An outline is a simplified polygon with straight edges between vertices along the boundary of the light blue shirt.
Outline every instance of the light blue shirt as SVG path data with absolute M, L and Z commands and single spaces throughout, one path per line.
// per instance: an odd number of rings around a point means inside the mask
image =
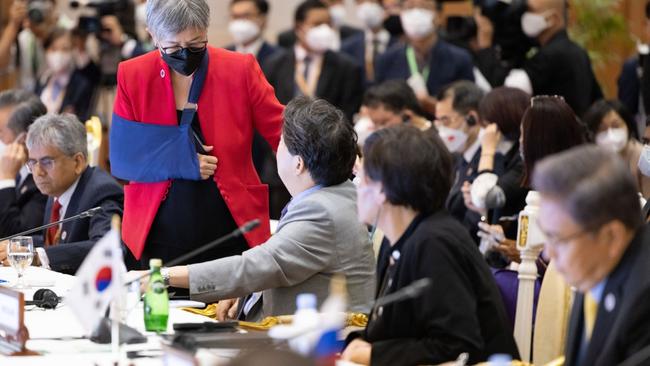
M 301 192 L 291 199 L 289 203 L 288 202 L 287 211 L 288 211 L 296 204 L 310 195 L 315 192 L 319 190 L 324 187 L 321 185 L 315 185 Z

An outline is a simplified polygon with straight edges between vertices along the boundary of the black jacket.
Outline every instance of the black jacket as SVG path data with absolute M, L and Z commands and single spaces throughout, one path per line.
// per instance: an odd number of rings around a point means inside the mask
M 76 220 L 63 224 L 61 228 L 60 241 L 58 245 L 49 247 L 45 249 L 51 269 L 55 271 L 73 274 L 75 273 L 94 244 L 110 230 L 113 215 L 118 215 L 122 216 L 124 199 L 122 187 L 108 174 L 99 168 L 88 167 L 82 174 L 65 213 L 65 218 L 71 217 L 94 207 L 101 206 L 104 210 L 92 217 Z M 49 223 L 53 199 L 49 198 L 47 204 L 44 222 Z M 43 245 L 43 237 L 34 237 L 35 245 Z
M 28 174 L 24 181 L 20 186 L 0 189 L 0 237 L 4 237 L 34 228 L 42 224 L 47 200 L 47 196 L 41 194 L 34 182 L 32 174 Z
M 315 96 L 326 100 L 343 111 L 350 121 L 360 107 L 362 95 L 362 70 L 349 56 L 337 52 L 326 51 L 323 57 L 321 72 L 315 92 Z M 281 103 L 285 105 L 296 96 L 295 70 L 296 64 L 295 54 L 293 50 L 282 52 L 277 52 L 262 65 L 264 73 L 270 84 L 274 87 L 276 96 Z
M 491 272 L 465 229 L 445 211 L 416 218 L 396 244 L 392 247 L 384 240 L 378 260 L 378 295 L 383 296 L 393 293 L 419 279 L 426 277 L 432 279 L 432 285 L 418 298 L 394 303 L 375 310 L 371 315 L 364 338 L 372 344 L 371 365 L 399 365 L 438 364 L 455 360 L 460 353 L 468 352 L 471 365 L 486 360 L 488 356 L 497 353 L 507 353 L 518 359 L 518 352 L 510 329 L 502 300 Z M 389 265 L 389 256 L 396 257 L 395 252 L 400 252 L 394 265 Z
M 70 79 L 66 88 L 59 113 L 70 112 L 76 115 L 80 121 L 85 122 L 89 117 L 91 101 L 93 97 L 94 89 L 93 83 L 79 70 L 75 70 L 71 75 Z M 46 82 L 42 84 L 39 82 L 36 87 L 35 93 L 40 96 L 46 86 Z
M 255 56 L 258 62 L 261 66 L 269 57 L 279 50 L 278 48 L 272 45 L 265 41 L 264 41 L 258 52 Z M 236 51 L 236 45 L 232 44 L 225 47 L 225 49 L 232 51 Z
M 583 320 L 583 311 L 584 295 L 577 293 L 574 302 L 568 329 L 565 366 L 585 365 L 595 366 L 618 365 L 645 347 L 650 346 L 650 230 L 647 225 L 638 232 L 619 263 L 609 275 L 600 300 L 597 315 L 590 342 L 581 358 L 582 362 L 578 363 L 584 325 Z M 634 365 L 650 365 L 649 356 Z

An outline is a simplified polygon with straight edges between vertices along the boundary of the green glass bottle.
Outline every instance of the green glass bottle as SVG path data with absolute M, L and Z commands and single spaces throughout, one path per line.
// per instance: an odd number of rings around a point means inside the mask
M 146 331 L 163 332 L 167 331 L 167 326 L 169 311 L 169 300 L 167 291 L 160 271 L 162 264 L 162 259 L 150 259 L 150 265 L 151 273 L 144 299 L 144 317 L 145 327 Z

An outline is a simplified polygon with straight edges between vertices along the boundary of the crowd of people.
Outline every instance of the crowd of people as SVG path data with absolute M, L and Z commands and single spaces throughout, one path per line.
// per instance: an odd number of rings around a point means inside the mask
M 102 206 L 95 216 L 54 226 L 33 237 L 36 253 L 33 265 L 74 275 L 93 245 L 110 230 L 113 215 L 121 215 L 124 260 L 129 270 L 145 270 L 153 257 L 165 263 L 229 233 L 253 219 L 260 219 L 260 228 L 161 272 L 167 285 L 207 303 L 218 302 L 218 318 L 256 321 L 268 316 L 295 313 L 297 294 L 314 293 L 319 304 L 327 297 L 332 276 L 342 273 L 346 277 L 349 311 L 368 313 L 368 327 L 349 336 L 340 357 L 363 365 L 437 364 L 456 360 L 464 352 L 473 365 L 496 353 L 521 357 L 513 336 L 517 294 L 516 285 L 518 216 L 533 191 L 539 195 L 539 227 L 544 235 L 544 250 L 539 254 L 537 290 L 549 276 L 576 290 L 570 320 L 561 331 L 567 346 L 550 350 L 551 356 L 566 356 L 565 365 L 615 365 L 650 347 L 649 275 L 650 241 L 646 223 L 650 208 L 650 148 L 646 123 L 650 102 L 650 58 L 646 47 L 624 64 L 619 80 L 618 99 L 604 99 L 586 50 L 569 38 L 566 0 L 532 0 L 510 3 L 476 1 L 474 16 L 445 16 L 439 0 L 355 0 L 358 28 L 348 25 L 342 0 L 303 0 L 295 9 L 292 26 L 271 43 L 264 33 L 273 4 L 265 0 L 229 0 L 231 45 L 213 45 L 207 34 L 212 14 L 206 0 L 119 0 L 73 9 L 69 18 L 56 0 L 14 0 L 0 39 L 0 72 L 16 75 L 16 87 L 0 92 L 0 238 Z M 96 114 L 110 138 L 110 153 L 106 161 L 91 167 L 85 121 Z M 391 295 L 423 277 L 433 281 L 420 297 L 373 308 L 375 299 Z M 0 261 L 7 265 L 6 243 L 0 243 Z M 270 219 L 279 221 L 271 236 Z M 650 30 L 650 1 L 645 12 Z

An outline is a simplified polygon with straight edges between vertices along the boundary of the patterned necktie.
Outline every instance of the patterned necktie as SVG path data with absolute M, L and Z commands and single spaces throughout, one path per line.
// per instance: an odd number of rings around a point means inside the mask
M 59 229 L 59 225 L 55 225 L 47 229 L 46 239 L 45 246 L 53 246 L 57 244 L 59 239 L 58 236 Z M 60 220 L 60 210 L 62 206 L 56 198 L 53 203 L 49 224 Z
M 598 308 L 598 304 L 594 297 L 588 292 L 584 295 L 583 310 L 584 314 L 585 334 L 585 339 L 587 342 L 590 340 L 596 320 Z

